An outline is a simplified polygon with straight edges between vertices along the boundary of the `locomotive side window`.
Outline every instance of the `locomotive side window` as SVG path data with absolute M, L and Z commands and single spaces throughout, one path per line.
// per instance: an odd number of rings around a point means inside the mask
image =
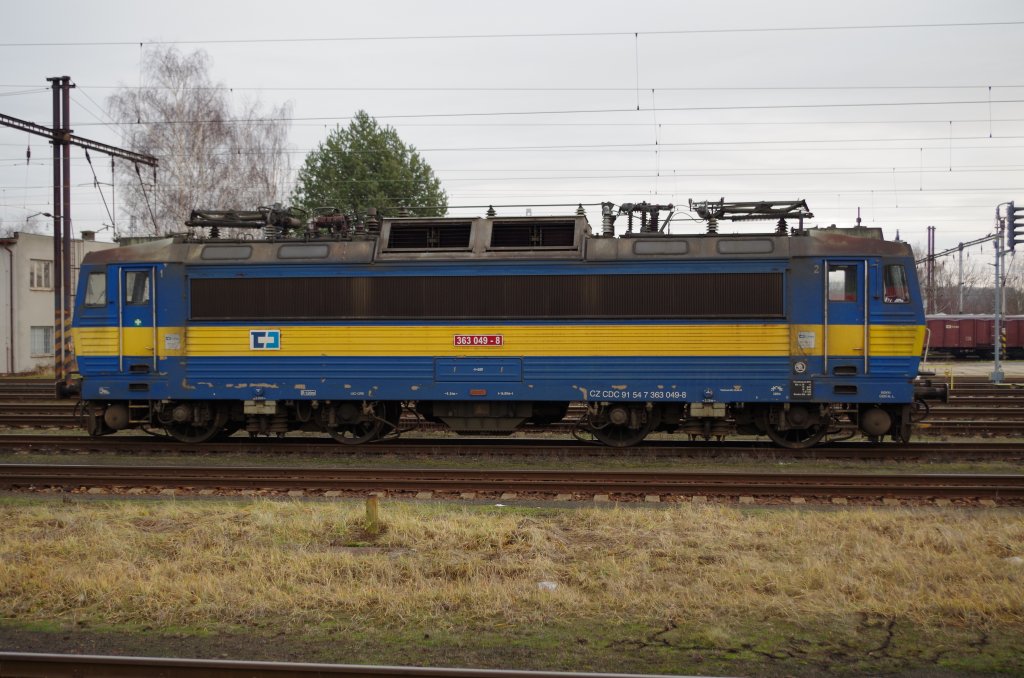
M 147 304 L 150 298 L 149 277 L 149 271 L 128 271 L 125 275 L 125 303 L 129 305 L 138 305 Z
M 201 258 L 204 260 L 242 260 L 250 258 L 253 248 L 249 245 L 208 245 L 203 247 Z
M 909 286 L 905 269 L 902 264 L 892 264 L 884 266 L 884 303 L 910 303 L 910 295 Z
M 303 259 L 326 258 L 330 252 L 327 244 L 284 244 L 279 247 L 277 255 L 279 259 Z
M 830 264 L 828 268 L 828 301 L 855 301 L 857 293 L 857 265 L 846 265 Z
M 89 274 L 84 302 L 86 306 L 105 306 L 107 302 L 106 289 L 107 276 L 105 271 L 93 272 Z

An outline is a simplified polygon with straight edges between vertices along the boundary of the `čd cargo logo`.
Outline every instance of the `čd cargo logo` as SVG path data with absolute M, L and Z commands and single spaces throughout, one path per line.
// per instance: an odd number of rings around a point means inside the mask
M 250 350 L 279 350 L 281 345 L 280 340 L 280 330 L 275 329 L 273 330 L 250 330 Z

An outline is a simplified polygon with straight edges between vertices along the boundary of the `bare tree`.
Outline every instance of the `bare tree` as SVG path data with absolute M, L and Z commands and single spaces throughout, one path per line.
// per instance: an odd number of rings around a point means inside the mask
M 1024 314 L 1024 265 L 1017 257 L 1015 252 L 1009 252 L 1004 259 L 1004 291 L 1006 312 L 1011 315 L 1017 315 Z
M 935 287 L 933 291 L 927 289 L 927 267 L 924 262 L 917 264 L 917 271 L 921 287 L 925 296 L 932 292 L 934 296 L 933 303 L 928 306 L 928 312 L 950 314 L 958 314 L 960 306 L 960 269 L 956 254 L 939 258 L 934 261 L 934 275 Z M 984 255 L 977 250 L 971 251 L 965 249 L 964 254 L 963 281 L 963 310 L 964 314 L 981 313 L 991 313 L 991 269 L 985 267 Z M 918 245 L 914 245 L 915 257 L 923 256 L 924 248 Z
M 240 111 L 233 111 L 227 88 L 210 80 L 208 55 L 201 50 L 184 55 L 172 47 L 149 47 L 144 63 L 144 86 L 122 88 L 109 98 L 108 107 L 124 133 L 123 145 L 135 151 L 155 156 L 161 161 L 155 184 L 151 170 L 120 165 L 121 192 L 133 223 L 139 224 L 138 233 L 157 235 L 180 230 L 192 209 L 251 209 L 283 199 L 289 168 L 286 146 L 291 104 L 272 107 L 264 113 L 260 102 L 246 102 Z
M 39 215 L 33 215 L 23 221 L 11 222 L 4 222 L 0 219 L 0 238 L 11 238 L 17 233 L 45 234 L 52 231 L 52 222 L 48 220 L 41 220 L 34 218 Z

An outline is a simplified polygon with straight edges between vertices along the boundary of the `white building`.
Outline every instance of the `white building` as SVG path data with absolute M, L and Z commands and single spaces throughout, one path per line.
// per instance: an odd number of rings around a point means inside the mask
M 53 366 L 53 351 L 54 297 L 53 236 L 16 232 L 12 238 L 0 238 L 0 373 L 6 374 L 28 372 L 40 367 Z M 71 297 L 73 301 L 77 284 L 79 267 L 84 256 L 88 252 L 116 247 L 115 243 L 93 241 L 91 232 L 85 231 L 83 240 L 73 240 L 71 248 Z

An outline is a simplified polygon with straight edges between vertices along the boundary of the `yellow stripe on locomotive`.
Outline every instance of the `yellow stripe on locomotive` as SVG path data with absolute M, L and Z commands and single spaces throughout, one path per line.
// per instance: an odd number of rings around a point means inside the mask
M 560 356 L 669 356 L 674 357 L 753 356 L 822 356 L 825 331 L 822 325 L 792 325 L 780 323 L 735 324 L 617 324 L 441 326 L 429 325 L 302 325 L 274 326 L 281 331 L 281 346 L 271 354 L 275 357 L 308 356 L 368 356 L 391 355 L 400 357 L 499 356 L 511 357 Z M 255 326 L 219 326 L 157 327 L 156 354 L 160 357 L 226 357 L 268 354 L 250 350 L 250 332 Z M 125 355 L 151 355 L 155 349 L 153 328 L 82 327 L 75 330 L 75 344 L 80 356 L 117 356 L 121 346 Z M 875 325 L 868 327 L 869 355 L 875 357 L 908 357 L 921 355 L 925 331 L 921 325 Z M 828 325 L 829 355 L 850 356 L 864 355 L 864 325 Z M 501 345 L 456 346 L 453 337 L 460 336 L 501 336 Z

